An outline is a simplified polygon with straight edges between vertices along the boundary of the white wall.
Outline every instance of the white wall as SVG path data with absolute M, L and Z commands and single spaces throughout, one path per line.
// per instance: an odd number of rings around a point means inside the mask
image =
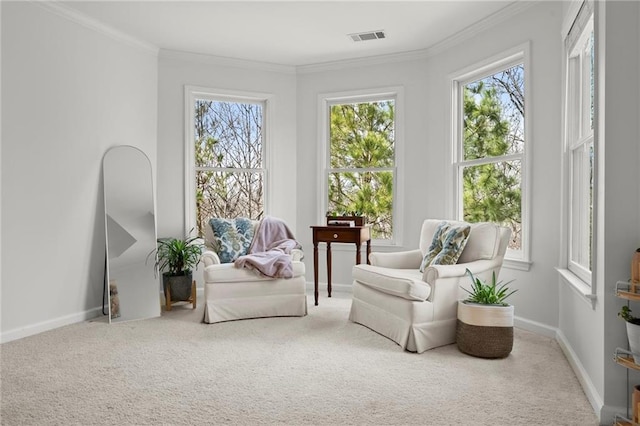
M 631 258 L 636 248 L 640 247 L 640 217 L 638 185 L 640 178 L 638 170 L 638 160 L 640 156 L 640 134 L 638 130 L 638 119 L 640 115 L 640 72 L 638 50 L 640 42 L 638 2 L 611 1 L 598 5 L 605 10 L 605 63 L 606 71 L 604 93 L 605 112 L 604 121 L 604 197 L 602 201 L 604 228 L 604 256 L 600 258 L 598 266 L 603 271 L 597 284 L 603 290 L 604 322 L 604 377 L 604 407 L 625 405 L 627 392 L 624 388 L 625 369 L 608 362 L 616 346 L 626 346 L 626 335 L 624 323 L 616 316 L 623 302 L 612 297 L 616 280 L 627 280 L 630 276 Z M 632 384 L 640 384 L 640 375 L 633 373 Z M 635 314 L 640 313 L 640 304 L 634 303 L 632 307 Z
M 615 347 L 626 347 L 626 334 L 623 322 L 617 317 L 617 313 L 624 302 L 614 297 L 615 282 L 629 279 L 631 258 L 635 249 L 640 245 L 640 200 L 638 190 L 639 175 L 637 166 L 640 156 L 638 118 L 640 114 L 640 34 L 638 29 L 640 22 L 640 8 L 637 2 L 612 2 L 597 3 L 596 20 L 600 58 L 599 79 L 601 98 L 599 104 L 601 114 L 598 119 L 600 196 L 598 214 L 596 277 L 597 300 L 593 309 L 582 297 L 561 281 L 559 334 L 566 339 L 575 355 L 576 359 L 593 386 L 596 405 L 601 405 L 600 415 L 602 424 L 611 422 L 615 413 L 624 414 L 628 393 L 626 386 L 626 370 L 611 361 Z M 630 372 L 631 385 L 640 383 L 640 374 Z
M 528 154 L 533 158 L 532 183 L 531 255 L 533 263 L 529 272 L 503 269 L 502 278 L 516 280 L 514 284 L 519 290 L 513 297 L 517 315 L 528 320 L 528 325 L 535 328 L 541 323 L 543 331 L 551 332 L 545 326 L 556 327 L 558 322 L 557 279 L 553 268 L 557 266 L 559 225 L 557 215 L 559 210 L 560 148 L 560 37 L 561 9 L 559 3 L 543 2 L 475 34 L 471 37 L 429 56 L 391 63 L 313 71 L 312 67 L 298 77 L 298 138 L 299 142 L 298 171 L 298 222 L 299 236 L 308 254 L 313 248 L 309 226 L 319 223 L 317 152 L 317 98 L 320 93 L 389 86 L 403 86 L 405 95 L 404 112 L 405 137 L 404 144 L 404 201 L 399 210 L 404 228 L 400 250 L 417 248 L 419 230 L 423 219 L 451 217 L 450 186 L 445 183 L 450 175 L 451 149 L 450 124 L 451 76 L 459 71 L 524 43 L 530 42 L 532 66 L 525 71 L 531 80 L 531 92 L 526 95 L 531 101 L 532 140 L 528 141 Z M 353 247 L 332 245 L 334 263 L 332 283 L 351 286 L 351 268 L 354 262 Z M 326 282 L 325 256 L 320 254 L 320 282 Z M 313 281 L 313 258 L 307 255 L 307 281 Z M 321 298 L 325 296 L 324 285 L 321 285 Z M 374 245 L 373 250 L 388 250 Z
M 104 252 L 105 248 L 101 159 L 105 151 L 113 145 L 126 144 L 137 146 L 147 153 L 154 167 L 156 161 L 157 53 L 128 45 L 65 18 L 34 2 L 2 2 L 2 218 L 2 341 L 9 340 L 86 318 L 99 313 L 102 302 Z

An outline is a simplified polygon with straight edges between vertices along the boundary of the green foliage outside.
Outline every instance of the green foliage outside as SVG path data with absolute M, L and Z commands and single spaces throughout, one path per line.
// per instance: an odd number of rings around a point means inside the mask
M 264 212 L 263 190 L 262 137 L 262 105 L 258 104 L 196 100 L 194 107 L 194 121 L 196 181 L 196 210 L 198 235 L 203 235 L 207 220 L 212 217 L 232 218 L 241 217 L 260 219 Z
M 485 160 L 477 164 L 465 166 L 463 170 L 463 210 L 464 220 L 471 222 L 487 221 L 502 224 L 511 228 L 512 232 L 510 248 L 521 249 L 521 159 L 515 159 L 491 161 L 491 157 L 497 157 L 521 152 L 524 140 L 523 133 L 524 103 L 522 65 L 466 85 L 463 94 L 464 119 L 463 138 L 464 161 Z
M 328 210 L 339 214 L 345 212 L 358 212 L 366 217 L 368 223 L 372 224 L 372 239 L 388 239 L 392 237 L 393 186 L 395 161 L 394 114 L 395 108 L 394 101 L 378 101 L 364 103 L 332 105 L 330 111 L 330 172 L 328 178 Z
M 463 167 L 463 219 L 472 222 L 487 221 L 500 223 L 512 229 L 511 249 L 521 249 L 521 159 L 517 158 L 491 160 L 493 158 L 522 152 L 524 140 L 524 71 L 521 65 L 464 86 L 463 162 L 475 162 Z M 197 226 L 200 236 L 209 217 L 247 217 L 258 220 L 263 214 L 262 105 L 198 100 L 195 105 L 195 139 Z M 335 213 L 354 212 L 364 215 L 372 226 L 372 238 L 389 240 L 393 235 L 393 201 L 395 162 L 395 104 L 393 100 L 332 105 L 330 109 L 330 161 L 328 177 L 328 210 Z

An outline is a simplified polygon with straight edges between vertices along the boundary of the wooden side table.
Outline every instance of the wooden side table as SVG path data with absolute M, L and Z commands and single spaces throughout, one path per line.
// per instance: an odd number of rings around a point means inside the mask
M 356 245 L 356 264 L 361 264 L 361 247 L 362 243 L 366 243 L 366 257 L 367 265 L 369 262 L 369 256 L 371 252 L 371 225 L 350 227 L 344 226 L 311 226 L 313 234 L 314 256 L 314 289 L 315 305 L 318 306 L 318 244 L 322 242 L 326 243 L 327 249 L 327 273 L 328 297 L 331 297 L 331 293 L 332 289 L 331 284 L 331 243 L 351 243 Z

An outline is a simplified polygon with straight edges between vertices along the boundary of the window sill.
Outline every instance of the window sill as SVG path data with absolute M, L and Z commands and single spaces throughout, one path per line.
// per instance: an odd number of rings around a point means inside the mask
M 592 293 L 592 288 L 577 276 L 573 273 L 567 269 L 560 268 L 556 268 L 560 276 L 565 283 L 575 292 L 579 295 L 582 296 L 583 300 L 589 301 L 593 308 L 597 299 L 597 295 Z

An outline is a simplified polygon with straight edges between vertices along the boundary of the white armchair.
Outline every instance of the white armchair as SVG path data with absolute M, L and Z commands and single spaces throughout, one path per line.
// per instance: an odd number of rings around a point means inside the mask
M 466 245 L 457 263 L 453 265 L 430 265 L 420 272 L 420 265 L 431 243 L 438 226 L 442 221 L 429 219 L 423 222 L 418 250 L 390 253 L 370 253 L 370 265 L 360 264 L 353 267 L 353 299 L 349 319 L 365 326 L 396 342 L 404 349 L 421 353 L 432 348 L 454 343 L 455 339 L 458 300 L 465 297 L 463 286 L 468 288 L 471 283 L 465 269 L 469 269 L 478 278 L 489 280 L 493 272 L 499 275 L 510 236 L 510 229 L 490 223 L 470 224 L 470 230 Z M 463 224 L 460 222 L 448 221 L 454 224 Z
M 213 323 L 241 319 L 286 316 L 303 316 L 307 314 L 307 302 L 305 290 L 305 266 L 302 261 L 303 251 L 299 249 L 293 249 L 290 254 L 292 259 L 291 266 L 293 276 L 289 278 L 273 278 L 260 274 L 257 270 L 245 268 L 237 268 L 233 262 L 221 263 L 220 256 L 212 250 L 214 237 L 211 230 L 207 229 L 205 233 L 205 245 L 208 249 L 202 254 L 201 259 L 204 265 L 204 286 L 205 300 L 204 323 Z

